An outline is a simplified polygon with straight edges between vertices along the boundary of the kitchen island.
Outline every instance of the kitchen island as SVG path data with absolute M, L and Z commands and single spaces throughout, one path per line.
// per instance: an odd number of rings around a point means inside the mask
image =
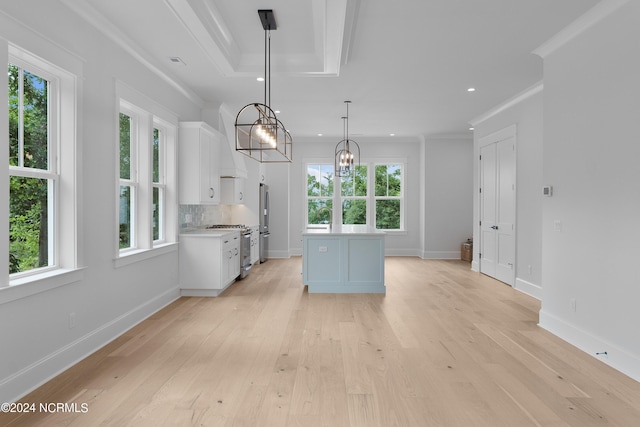
M 333 227 L 309 228 L 302 233 L 303 239 L 303 283 L 308 286 L 308 293 L 385 293 L 384 270 L 385 233 L 367 226 L 338 226 Z

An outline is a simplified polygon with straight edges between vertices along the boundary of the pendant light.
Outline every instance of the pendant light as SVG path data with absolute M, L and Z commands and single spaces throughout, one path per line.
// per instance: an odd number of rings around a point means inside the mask
M 270 106 L 271 96 L 271 63 L 270 59 L 271 31 L 277 29 L 274 15 L 272 10 L 257 10 L 265 33 L 264 98 L 263 104 L 257 102 L 248 104 L 241 109 L 237 115 L 235 125 L 236 151 L 246 155 L 262 163 L 292 162 L 292 137 Z
M 350 101 L 345 101 L 347 113 L 343 120 L 343 139 L 336 145 L 335 152 L 335 157 L 334 170 L 336 176 L 343 177 L 352 176 L 356 167 L 360 165 L 360 148 L 357 142 L 349 138 L 348 133 L 349 107 Z

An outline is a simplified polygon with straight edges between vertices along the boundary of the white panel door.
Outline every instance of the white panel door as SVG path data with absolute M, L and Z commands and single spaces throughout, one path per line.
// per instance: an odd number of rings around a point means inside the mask
M 515 135 L 485 144 L 480 147 L 480 252 L 480 271 L 512 286 L 515 280 L 515 247 L 516 179 Z
M 496 226 L 496 242 L 497 250 L 495 277 L 499 280 L 513 286 L 515 278 L 515 137 L 497 143 L 497 176 L 498 196 Z
M 497 221 L 497 214 L 496 210 L 498 197 L 496 174 L 497 167 L 496 148 L 494 143 L 481 148 L 480 167 L 481 174 L 480 179 L 480 251 L 481 256 L 480 263 L 480 272 L 495 277 L 496 271 L 497 246 L 495 229 Z

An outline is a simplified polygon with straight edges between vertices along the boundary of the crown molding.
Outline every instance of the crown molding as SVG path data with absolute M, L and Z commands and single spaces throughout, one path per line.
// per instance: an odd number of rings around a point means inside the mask
M 520 103 L 538 93 L 543 91 L 543 83 L 540 81 L 514 96 L 515 97 L 510 98 L 479 116 L 469 121 L 469 124 L 475 127 L 479 124 Z
M 582 33 L 608 16 L 622 6 L 629 2 L 629 0 L 602 0 L 584 14 L 578 18 L 532 52 L 534 54 L 544 58 L 558 49 Z
M 143 49 L 135 42 L 127 36 L 117 27 L 108 20 L 94 8 L 84 1 L 78 0 L 60 0 L 60 1 L 108 38 L 110 39 L 144 66 L 200 108 L 204 105 L 204 100 L 194 92 L 177 79 L 167 73 L 150 58 L 145 54 Z
M 437 134 L 432 134 L 424 135 L 424 142 L 443 140 L 466 140 L 473 141 L 473 136 L 471 132 L 469 133 L 459 133 Z

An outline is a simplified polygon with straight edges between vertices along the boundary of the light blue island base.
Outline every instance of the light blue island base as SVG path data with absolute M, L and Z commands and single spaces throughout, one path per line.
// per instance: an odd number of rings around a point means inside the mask
M 343 226 L 332 229 L 307 229 L 303 234 L 303 283 L 308 286 L 308 293 L 385 293 L 384 270 L 385 233 L 365 227 L 351 226 Z

